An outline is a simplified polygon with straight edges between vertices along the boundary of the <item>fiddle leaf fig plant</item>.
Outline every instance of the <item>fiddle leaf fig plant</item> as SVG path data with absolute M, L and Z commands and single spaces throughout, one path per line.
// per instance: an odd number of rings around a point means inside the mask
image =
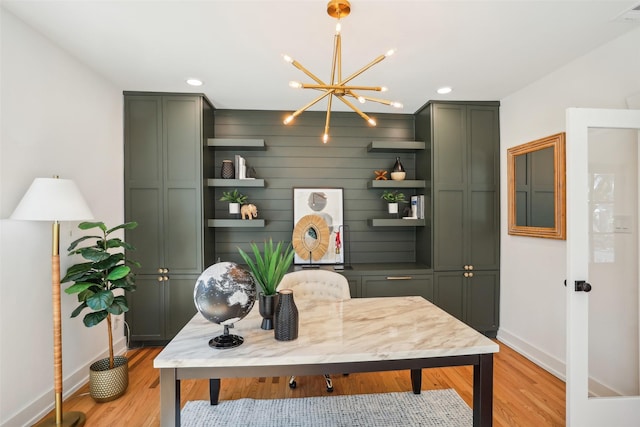
M 135 222 L 128 222 L 109 229 L 103 222 L 82 222 L 77 227 L 82 230 L 100 229 L 99 235 L 85 235 L 71 243 L 68 249 L 68 255 L 79 255 L 87 261 L 70 266 L 61 282 L 75 282 L 64 290 L 66 294 L 76 294 L 80 305 L 72 312 L 71 317 L 77 317 L 86 307 L 91 311 L 83 317 L 83 323 L 88 327 L 94 326 L 106 319 L 107 323 L 109 350 L 109 364 L 112 369 L 114 362 L 112 328 L 112 315 L 119 315 L 128 311 L 129 307 L 125 291 L 135 291 L 135 274 L 131 271 L 131 266 L 140 267 L 140 263 L 127 259 L 125 251 L 136 250 L 133 246 L 116 237 L 110 237 L 111 233 L 121 229 L 132 229 L 139 225 Z M 119 295 L 114 294 L 118 290 L 123 290 Z

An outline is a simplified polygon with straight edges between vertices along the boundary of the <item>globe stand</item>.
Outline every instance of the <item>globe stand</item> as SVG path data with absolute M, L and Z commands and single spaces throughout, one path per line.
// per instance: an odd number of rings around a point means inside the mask
M 240 346 L 244 342 L 243 338 L 237 335 L 229 334 L 229 328 L 234 326 L 232 325 L 224 325 L 224 330 L 223 334 L 211 339 L 209 342 L 209 346 L 213 348 L 220 349 L 232 348 Z

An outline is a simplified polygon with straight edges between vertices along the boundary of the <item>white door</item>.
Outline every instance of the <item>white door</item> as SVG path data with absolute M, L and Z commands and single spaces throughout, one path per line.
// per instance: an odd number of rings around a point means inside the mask
M 640 426 L 640 319 L 638 307 L 640 303 L 638 269 L 639 260 L 638 215 L 639 195 L 638 152 L 640 129 L 640 110 L 609 110 L 572 108 L 567 110 L 566 169 L 567 193 L 567 425 L 571 427 Z

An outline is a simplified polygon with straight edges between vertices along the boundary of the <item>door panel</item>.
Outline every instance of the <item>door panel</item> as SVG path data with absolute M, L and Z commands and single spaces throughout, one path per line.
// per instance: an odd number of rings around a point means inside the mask
M 638 131 L 640 127 L 640 110 L 621 110 L 567 109 L 567 342 L 567 423 L 568 427 L 631 426 L 640 425 L 639 369 L 638 262 Z M 576 286 L 579 281 L 590 284 L 590 292 L 580 291 Z M 633 134 L 629 137 L 627 129 L 633 129 Z
M 167 302 L 166 306 L 167 312 L 167 336 L 174 337 L 194 315 L 197 311 L 195 305 L 193 296 L 196 282 L 199 276 L 195 275 L 191 276 L 170 276 L 166 290 L 167 294 Z M 212 327 L 217 327 L 213 323 Z
M 434 202 L 434 223 L 438 225 L 434 230 L 434 270 L 460 270 L 466 262 L 467 252 L 465 245 L 464 215 L 465 200 L 464 202 L 465 193 L 461 190 L 439 190 L 436 194 Z
M 136 278 L 136 291 L 127 294 L 128 301 L 132 309 L 126 313 L 126 319 L 132 331 L 131 341 L 157 340 L 165 339 L 164 306 L 165 302 L 164 295 L 164 288 L 167 282 L 157 280 L 162 275 L 138 275 Z
M 464 321 L 464 292 L 465 280 L 462 271 L 457 272 L 443 273 L 434 273 L 434 303 L 448 313 L 460 320 Z

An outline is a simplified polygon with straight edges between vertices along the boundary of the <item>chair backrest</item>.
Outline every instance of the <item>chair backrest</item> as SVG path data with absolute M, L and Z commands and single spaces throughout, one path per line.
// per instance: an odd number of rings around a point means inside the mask
M 295 299 L 312 298 L 316 300 L 347 300 L 351 299 L 348 281 L 343 275 L 332 271 L 319 269 L 297 271 L 285 274 L 276 290 L 287 289 L 293 289 Z

